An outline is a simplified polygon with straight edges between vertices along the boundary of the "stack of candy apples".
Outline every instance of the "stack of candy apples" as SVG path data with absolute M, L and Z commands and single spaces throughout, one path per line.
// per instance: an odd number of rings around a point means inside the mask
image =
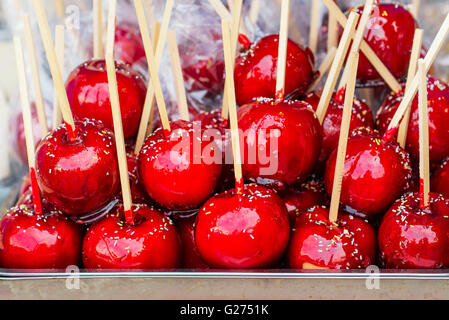
M 373 264 L 386 269 L 449 268 L 449 85 L 428 74 L 449 33 L 449 15 L 442 23 L 440 29 L 427 51 L 422 48 L 423 31 L 415 20 L 419 8 L 370 0 L 344 13 L 333 0 L 322 0 L 341 28 L 322 28 L 318 26 L 319 10 L 312 10 L 309 48 L 305 48 L 288 38 L 290 0 L 281 0 L 281 20 L 279 34 L 267 35 L 253 42 L 244 33 L 241 23 L 243 0 L 233 0 L 232 11 L 223 5 L 214 7 L 222 20 L 222 33 L 210 40 L 223 42 L 223 62 L 183 69 L 184 51 L 178 49 L 176 34 L 169 24 L 175 2 L 167 0 L 161 23 L 149 27 L 146 9 L 142 0 L 134 0 L 137 20 L 135 26 L 116 26 L 117 0 L 109 0 L 107 29 L 103 31 L 101 0 L 94 7 L 93 58 L 73 70 L 64 83 L 57 47 L 53 42 L 45 10 L 40 0 L 32 1 L 55 90 L 53 129 L 48 129 L 42 101 L 30 101 L 25 56 L 32 62 L 36 58 L 29 40 L 24 50 L 19 35 L 14 39 L 22 110 L 21 147 L 29 168 L 16 205 L 3 215 L 0 221 L 0 267 L 15 270 L 58 270 L 77 264 L 87 270 L 260 269 L 364 269 Z M 223 101 L 221 107 L 210 112 L 191 113 L 186 87 L 200 86 Z M 373 81 L 392 90 L 375 117 L 368 99 L 357 97 L 356 87 Z M 180 120 L 172 121 L 167 111 L 160 71 L 172 72 Z M 318 40 L 323 29 L 337 40 L 320 66 L 314 66 Z M 148 82 L 132 66 L 144 58 L 148 74 Z M 159 70 L 167 46 L 172 70 Z M 224 77 L 208 77 L 207 68 L 223 68 Z M 37 138 L 32 122 L 40 124 L 42 138 Z M 24 22 L 26 40 L 33 31 Z M 39 81 L 32 81 L 34 91 L 40 91 Z

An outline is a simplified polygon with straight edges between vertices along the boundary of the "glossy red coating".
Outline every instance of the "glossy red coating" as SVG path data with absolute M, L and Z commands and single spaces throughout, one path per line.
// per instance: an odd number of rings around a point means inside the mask
M 138 156 L 131 152 L 127 152 L 127 157 L 128 171 L 130 182 L 132 200 L 134 204 L 146 204 L 149 200 L 148 196 L 145 191 L 141 183 L 138 172 Z
M 66 89 L 71 108 L 73 115 L 76 120 L 82 120 L 86 118 L 103 122 L 106 128 L 113 130 L 113 122 L 110 103 L 109 90 L 106 68 L 106 64 L 104 60 L 91 60 L 80 65 L 70 74 L 66 83 Z M 141 75 L 134 71 L 128 66 L 120 63 L 116 63 L 117 82 L 118 86 L 123 127 L 125 139 L 134 137 L 137 133 L 140 122 L 141 116 L 146 94 L 146 85 Z
M 406 75 L 409 64 L 414 35 L 417 24 L 413 16 L 404 6 L 397 2 L 393 3 L 389 3 L 375 4 L 367 25 L 364 38 L 376 54 L 380 59 L 397 79 Z M 375 80 L 382 79 L 375 69 L 367 59 L 364 54 L 361 54 L 358 70 L 358 79 L 362 81 Z M 355 10 L 358 14 L 362 15 L 364 6 L 358 6 Z
M 204 269 L 209 267 L 202 258 L 198 250 L 195 239 L 196 215 L 186 218 L 179 219 L 177 223 L 177 227 L 181 238 L 182 248 L 182 268 L 193 269 Z
M 184 121 L 171 122 L 172 131 L 169 138 L 165 137 L 162 129 L 157 130 L 147 138 L 138 159 L 139 165 L 139 175 L 145 189 L 149 196 L 161 205 L 172 210 L 186 210 L 199 207 L 211 196 L 216 186 L 222 170 L 222 158 L 216 143 L 201 139 L 203 131 L 199 125 L 197 129 L 194 124 Z
M 127 224 L 124 216 L 123 207 L 118 208 L 115 212 L 109 214 L 91 226 L 84 237 L 82 254 L 84 265 L 87 269 L 138 269 L 142 270 L 151 269 L 171 269 L 179 266 L 181 255 L 179 235 L 171 220 L 152 207 L 144 205 L 134 205 L 132 209 L 134 216 L 134 225 Z
M 344 101 L 336 100 L 335 93 L 331 100 L 326 114 L 323 121 L 323 139 L 322 150 L 320 156 L 320 162 L 325 162 L 333 151 L 337 148 L 339 137 L 344 105 Z M 350 126 L 350 131 L 362 127 L 366 127 L 374 129 L 374 121 L 372 112 L 369 106 L 362 100 L 355 98 L 352 111 Z M 319 103 L 320 97 L 317 93 L 308 93 L 305 98 L 304 101 L 310 104 L 316 112 Z
M 264 97 L 265 98 L 275 98 L 276 90 L 276 86 L 278 47 L 278 35 L 269 35 L 252 44 L 248 49 L 243 51 L 237 58 L 234 72 L 237 104 L 241 106 L 252 102 L 254 98 Z M 285 97 L 291 94 L 300 95 L 305 93 L 315 76 L 313 69 L 314 63 L 314 59 L 313 55 L 309 49 L 303 49 L 293 41 L 289 40 L 287 48 L 287 59 L 285 89 Z
M 0 264 L 2 268 L 15 269 L 60 269 L 65 270 L 68 266 L 75 265 L 79 265 L 81 254 L 82 228 L 69 220 L 60 213 L 55 211 L 47 211 L 41 216 L 36 215 L 32 206 L 21 205 L 13 208 L 6 213 L 2 218 L 0 222 Z M 50 207 L 44 206 L 47 210 Z
M 287 254 L 288 263 L 290 268 L 295 269 L 312 268 L 341 269 L 356 269 L 365 268 L 375 263 L 376 243 L 376 233 L 368 222 L 360 218 L 340 212 L 336 224 L 329 222 L 329 209 L 325 207 L 315 207 L 297 218 L 295 224 Z
M 115 31 L 115 58 L 120 61 L 126 64 L 132 65 L 139 62 L 146 64 L 146 58 L 144 46 L 142 41 L 142 37 L 137 26 L 122 23 L 117 25 Z
M 267 99 L 258 99 L 257 101 L 239 108 L 238 114 L 239 128 L 243 131 L 244 137 L 244 162 L 243 169 L 245 178 L 262 184 L 268 184 L 272 186 L 282 187 L 303 182 L 313 170 L 317 162 L 321 150 L 322 130 L 318 120 L 308 104 L 298 101 L 287 101 L 277 102 Z M 257 156 L 253 156 L 255 152 Z
M 398 197 L 400 197 L 408 188 L 412 177 L 411 172 L 411 162 L 409 154 L 394 142 L 389 142 L 381 139 L 379 134 L 367 129 L 358 129 L 350 134 L 348 141 L 344 169 L 341 194 L 341 203 L 350 207 L 359 213 L 370 217 L 384 213 Z M 327 163 L 325 173 L 325 182 L 326 190 L 330 196 L 332 191 L 337 153 L 336 149 L 331 155 Z
M 280 196 L 284 202 L 288 212 L 291 225 L 293 226 L 296 219 L 300 215 L 307 210 L 315 206 L 319 205 L 323 205 L 327 202 L 325 189 L 323 183 L 314 178 L 312 178 L 302 184 L 299 188 L 290 188 L 285 191 L 280 192 Z
M 448 158 L 440 164 L 434 172 L 431 177 L 431 191 L 432 191 L 436 193 L 442 194 L 444 197 L 449 198 L 449 158 Z
M 433 164 L 438 164 L 449 156 L 449 98 L 449 86 L 443 82 L 433 77 L 429 77 L 427 86 L 428 94 L 429 129 L 430 159 Z M 416 158 L 419 159 L 419 121 L 418 96 L 416 96 L 412 103 L 412 111 L 409 124 L 406 149 Z M 388 96 L 378 112 L 377 119 L 377 125 L 381 133 L 385 132 L 399 105 L 403 98 L 403 92 L 397 95 L 391 94 Z
M 100 208 L 111 200 L 118 192 L 120 187 L 118 163 L 113 133 L 96 122 L 87 120 L 75 123 L 78 133 L 77 139 L 73 142 L 68 141 L 66 127 L 62 125 L 45 137 L 39 144 L 36 151 L 36 168 L 37 178 L 43 197 L 65 214 L 79 216 Z
M 199 251 L 204 260 L 211 266 L 219 268 L 259 268 L 271 266 L 281 258 L 288 244 L 290 229 L 287 211 L 283 202 L 276 193 L 264 187 L 256 185 L 246 185 L 242 194 L 236 194 L 235 189 L 212 197 L 201 209 L 198 215 L 195 237 Z
M 420 268 L 424 269 L 445 268 L 449 268 L 449 200 L 440 195 L 430 193 L 430 207 L 422 209 L 420 205 L 421 197 L 419 193 L 410 193 L 395 202 L 383 218 L 378 235 L 378 239 L 380 254 L 384 267 L 389 268 L 415 269 Z
M 186 56 L 182 56 L 185 61 L 185 65 L 182 70 L 183 70 L 184 78 L 186 82 L 186 88 L 188 92 L 197 91 L 204 91 L 216 95 L 222 92 L 224 85 L 224 73 L 225 65 L 223 60 L 210 58 L 201 59 L 191 64 L 189 62 L 190 58 Z M 193 57 L 195 60 L 197 57 Z

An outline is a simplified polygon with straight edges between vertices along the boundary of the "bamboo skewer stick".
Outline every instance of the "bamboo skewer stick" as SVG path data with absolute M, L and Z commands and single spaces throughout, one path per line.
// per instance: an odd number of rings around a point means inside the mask
M 405 92 L 409 90 L 411 84 L 416 73 L 417 66 L 417 62 L 420 57 L 421 47 L 422 49 L 422 43 L 424 31 L 423 29 L 416 29 L 415 32 L 410 60 L 410 63 L 408 71 L 407 80 L 405 90 Z M 398 134 L 398 142 L 402 148 L 405 148 L 407 137 L 409 123 L 411 112 L 411 107 L 408 107 L 400 124 Z
M 118 88 L 117 83 L 114 55 L 115 30 L 116 8 L 117 5 L 116 0 L 110 0 L 109 4 L 108 27 L 107 36 L 106 61 L 107 73 L 110 96 L 113 120 L 115 138 L 116 142 L 117 153 L 120 175 L 123 203 L 126 221 L 130 225 L 134 224 L 132 209 L 132 199 L 127 161 L 125 142 L 122 123 Z
M 355 34 L 354 39 L 351 50 L 354 49 L 358 51 L 360 50 L 360 46 L 364 36 L 366 29 L 367 24 L 371 15 L 374 3 L 374 0 L 366 0 L 365 3 L 361 18 L 359 23 L 358 28 Z M 338 89 L 339 90 L 345 87 L 347 80 L 349 76 L 350 66 L 347 64 L 345 67 Z
M 64 70 L 64 66 L 65 44 L 65 27 L 62 25 L 57 25 L 55 28 L 55 49 L 59 66 L 61 70 Z M 60 124 L 62 120 L 62 116 L 58 100 L 58 95 L 56 90 L 54 90 L 53 97 L 53 121 L 52 126 L 55 130 Z
M 309 47 L 313 54 L 316 55 L 317 48 L 318 44 L 318 35 L 320 26 L 319 25 L 319 18 L 321 6 L 321 2 L 319 1 L 312 1 L 311 8 L 311 18 L 310 22 L 309 39 Z
M 425 69 L 428 73 L 443 45 L 449 33 L 449 13 L 445 19 L 432 43 L 424 60 L 425 64 Z M 388 128 L 387 133 L 391 132 L 392 129 L 397 128 L 407 108 L 409 107 L 417 92 L 418 91 L 419 81 L 418 75 L 416 75 L 410 85 L 409 89 L 405 94 L 395 114 L 392 119 Z
M 335 15 L 331 12 L 329 12 L 328 30 L 328 34 L 327 45 L 328 51 L 333 47 L 337 47 L 338 45 L 338 22 L 335 17 Z
M 104 59 L 103 34 L 103 11 L 102 0 L 93 0 L 93 8 L 94 30 L 93 34 L 94 54 L 94 59 Z
M 335 223 L 337 221 L 340 202 L 342 183 L 344 172 L 344 168 L 347 146 L 350 125 L 353 105 L 355 86 L 356 85 L 357 71 L 359 59 L 359 54 L 357 50 L 352 51 L 348 62 L 351 67 L 347 87 L 341 125 L 338 147 L 335 171 L 334 174 L 334 180 L 331 199 L 329 219 L 330 223 Z
M 243 191 L 244 185 L 243 180 L 242 165 L 240 143 L 238 123 L 234 81 L 234 75 L 233 71 L 234 67 L 231 39 L 229 32 L 229 23 L 223 19 L 222 24 L 223 43 L 225 60 L 226 75 L 227 89 L 225 93 L 228 97 L 229 105 L 229 112 L 232 140 L 232 147 L 233 151 L 234 165 L 236 188 L 236 192 L 240 195 Z
M 134 151 L 135 155 L 139 153 L 146 137 L 148 131 L 152 132 L 153 126 L 153 121 L 155 105 L 155 89 L 154 85 L 150 85 L 151 81 L 150 80 L 145 101 L 135 147 Z M 167 0 L 161 25 L 157 24 L 154 25 L 153 32 L 158 38 L 156 49 L 156 68 L 155 72 L 158 74 L 167 35 L 169 22 L 175 0 Z M 147 46 L 144 51 L 150 50 L 154 53 L 152 48 L 156 48 L 154 45 L 150 46 L 152 43 L 148 30 L 148 26 L 142 4 L 142 0 L 134 0 L 134 5 L 138 14 L 139 26 L 141 30 L 143 42 L 144 40 L 144 47 L 147 40 Z M 149 70 L 148 70 L 151 76 L 150 68 L 150 64 L 148 64 Z M 168 117 L 162 121 L 168 122 Z M 144 39 L 144 32 L 148 39 Z M 158 104 L 159 108 L 163 106 Z M 148 53 L 146 53 L 148 61 Z
M 394 76 L 383 63 L 365 40 L 362 40 L 360 47 L 360 49 L 364 54 L 369 61 L 374 67 L 384 80 L 387 85 L 396 93 L 401 92 L 402 88 L 400 84 Z M 330 12 L 334 15 L 338 22 L 343 27 L 345 27 L 347 23 L 347 19 L 344 13 L 340 9 L 336 3 L 332 0 L 322 0 L 328 8 Z
M 174 30 L 170 30 L 168 33 L 168 42 L 170 54 L 175 86 L 176 89 L 177 101 L 180 117 L 182 120 L 189 121 L 190 119 L 185 88 L 184 80 L 182 71 L 181 62 L 179 51 L 176 38 L 176 34 Z
M 281 15 L 280 32 L 279 39 L 278 60 L 276 80 L 276 91 L 275 96 L 277 101 L 281 101 L 284 100 L 285 92 L 285 79 L 286 75 L 287 55 L 288 36 L 289 16 L 290 4 L 290 0 L 283 0 L 281 6 Z
M 420 8 L 420 5 L 421 1 L 419 0 L 412 0 L 412 4 L 408 6 L 411 13 L 417 20 L 419 12 Z
M 24 28 L 25 42 L 29 59 L 30 66 L 32 79 L 34 88 L 35 98 L 35 103 L 42 136 L 43 138 L 48 132 L 48 128 L 46 116 L 44 99 L 43 97 L 38 64 L 36 53 L 36 48 L 34 43 L 30 19 L 28 14 L 23 14 L 23 20 Z
M 65 87 L 60 66 L 59 67 L 57 56 L 53 45 L 49 26 L 45 11 L 41 0 L 33 0 L 33 4 L 42 38 L 50 69 L 54 83 L 55 89 L 57 90 L 58 94 L 59 103 L 63 117 L 67 127 L 68 135 L 69 139 L 72 140 L 76 138 L 76 130 L 74 120 L 71 111 Z
M 56 11 L 57 15 L 59 18 L 63 18 L 64 14 L 65 14 L 65 10 L 64 1 L 62 0 L 54 0 L 55 2 Z
M 421 203 L 421 207 L 425 208 L 429 206 L 430 178 L 429 144 L 429 130 L 428 117 L 429 119 L 427 100 L 427 74 L 424 60 L 420 59 L 418 62 L 418 66 L 419 88 L 419 142 L 420 152 L 419 150 L 420 163 L 419 167 L 420 171 L 420 185 Z
M 19 81 L 19 85 L 23 119 L 27 154 L 30 173 L 34 209 L 37 215 L 42 215 L 42 207 L 40 195 L 35 172 L 35 148 L 32 124 L 32 117 L 30 107 L 30 103 L 24 61 L 24 54 L 20 38 L 15 35 L 14 42 L 15 54 Z
M 335 58 L 333 62 L 318 105 L 316 113 L 320 122 L 323 123 L 335 86 L 337 82 L 340 71 L 349 48 L 350 43 L 353 37 L 355 30 L 359 17 L 358 13 L 351 12 L 339 45 L 337 51 Z
M 321 80 L 329 70 L 333 62 L 336 55 L 337 49 L 336 47 L 332 47 L 328 52 L 325 58 L 319 67 L 318 72 L 319 70 L 319 75 L 308 89 L 308 92 L 312 92 L 314 91 Z
M 223 4 L 220 0 L 209 0 L 209 2 L 210 4 L 217 13 L 220 16 L 221 20 L 232 21 L 232 15 Z

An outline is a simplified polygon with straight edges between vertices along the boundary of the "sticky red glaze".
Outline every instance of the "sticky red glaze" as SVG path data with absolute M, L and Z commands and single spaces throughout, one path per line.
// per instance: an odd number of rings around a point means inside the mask
M 186 89 L 188 92 L 197 91 L 206 91 L 214 95 L 219 94 L 222 92 L 224 85 L 224 73 L 225 65 L 222 59 L 207 58 L 198 60 L 194 63 L 189 62 L 190 59 L 197 59 L 198 57 L 191 57 L 183 56 L 184 63 L 183 72 L 186 85 Z
M 429 128 L 430 159 L 433 164 L 438 164 L 449 156 L 449 126 L 447 125 L 449 122 L 449 86 L 436 78 L 428 77 L 428 94 Z M 412 109 L 407 138 L 407 149 L 415 158 L 419 158 L 419 121 L 418 96 L 416 96 L 412 103 Z M 399 105 L 403 98 L 402 92 L 400 95 L 391 94 L 387 97 L 377 115 L 377 125 L 381 133 L 385 132 Z
M 109 90 L 106 68 L 106 64 L 104 60 L 92 60 L 82 64 L 78 67 L 70 74 L 66 83 L 66 89 L 72 112 L 76 120 L 82 120 L 85 118 L 92 119 L 103 122 L 106 127 L 113 130 L 113 122 L 110 103 Z M 128 66 L 120 63 L 116 63 L 117 82 L 118 86 L 123 127 L 125 139 L 134 137 L 137 133 L 140 122 L 141 116 L 146 94 L 146 86 L 142 77 Z
M 134 204 L 145 204 L 149 200 L 144 188 L 141 183 L 138 172 L 138 156 L 132 153 L 127 152 L 127 157 L 128 171 L 130 182 L 131 192 L 132 196 L 132 200 Z
M 337 148 L 339 137 L 344 105 L 344 101 L 339 101 L 335 99 L 335 93 L 329 104 L 329 106 L 323 122 L 323 140 L 322 149 L 320 157 L 320 162 L 325 162 L 333 151 Z M 356 98 L 355 97 L 352 112 L 350 126 L 350 131 L 361 127 L 366 127 L 374 129 L 374 119 L 370 107 L 363 101 Z M 304 101 L 310 104 L 316 112 L 320 98 L 320 96 L 315 93 L 308 93 Z
M 199 251 L 204 260 L 211 266 L 219 268 L 259 268 L 271 266 L 281 258 L 288 244 L 290 231 L 288 216 L 284 203 L 276 193 L 264 187 L 256 185 L 246 185 L 242 194 L 236 194 L 235 189 L 226 192 L 212 197 L 201 209 L 197 218 L 195 237 Z
M 144 46 L 142 41 L 142 37 L 137 27 L 129 24 L 120 24 L 116 26 L 115 33 L 115 55 L 116 59 L 127 64 L 132 65 L 138 62 L 146 63 Z
M 430 208 L 421 209 L 420 205 L 421 199 L 419 193 L 410 193 L 397 200 L 384 216 L 379 230 L 378 241 L 382 260 L 386 268 L 397 268 L 410 269 L 421 268 L 425 269 L 440 268 L 445 268 L 449 267 L 449 217 L 449 201 L 440 195 L 430 193 Z
M 277 63 L 278 51 L 278 35 L 270 35 L 261 39 L 238 56 L 236 60 L 235 72 L 235 82 L 237 105 L 243 105 L 252 102 L 254 98 L 264 97 L 267 98 L 275 98 L 276 90 Z M 287 50 L 287 59 L 285 89 L 285 97 L 293 93 L 300 95 L 304 93 L 312 82 L 315 75 L 313 70 L 314 60 L 313 55 L 309 49 L 304 50 L 297 44 L 289 39 Z
M 320 205 L 324 205 L 326 202 L 326 194 L 323 183 L 314 178 L 307 181 L 301 185 L 298 189 L 292 188 L 280 193 L 280 195 L 283 200 L 288 211 L 291 225 L 293 226 L 296 219 L 299 216 L 305 211 L 315 206 Z
M 23 206 L 11 208 L 3 217 L 0 222 L 0 264 L 2 268 L 17 269 L 65 269 L 69 266 L 74 265 L 79 265 L 81 254 L 82 228 L 75 224 L 59 213 L 54 211 L 46 212 L 41 216 L 36 215 L 32 206 Z
M 352 132 L 348 140 L 342 185 L 341 199 L 341 203 L 369 217 L 384 213 L 398 197 L 404 193 L 407 189 L 411 180 L 411 163 L 410 158 L 407 152 L 394 142 L 388 142 L 381 139 L 378 133 L 366 129 L 364 130 L 360 129 Z M 325 173 L 325 182 L 326 190 L 330 196 L 332 191 L 337 153 L 336 149 L 331 155 L 327 163 Z
M 183 218 L 178 221 L 177 225 L 181 239 L 182 245 L 182 268 L 193 269 L 204 269 L 209 267 L 204 261 L 201 256 L 198 250 L 195 239 L 196 215 L 187 218 Z
M 14 147 L 19 157 L 22 162 L 27 164 L 28 159 L 27 154 L 26 141 L 22 113 L 20 112 L 16 117 L 14 121 L 10 124 L 10 129 L 13 134 L 13 139 Z M 31 103 L 32 124 L 33 130 L 33 134 L 35 145 L 38 144 L 42 137 L 37 113 L 35 103 Z
M 321 268 L 338 269 L 352 269 L 365 268 L 375 263 L 376 241 L 376 236 L 374 230 L 367 221 L 344 213 L 340 213 L 336 224 L 331 224 L 328 219 L 329 215 L 329 209 L 325 207 L 316 207 L 302 215 L 296 219 L 295 225 L 288 250 L 287 257 L 289 266 L 294 269 L 303 269 L 305 263 Z
M 113 198 L 119 190 L 120 186 L 118 165 L 114 140 L 112 132 L 104 128 L 98 123 L 88 120 L 81 122 L 76 122 L 76 127 L 78 131 L 78 136 L 75 142 L 69 142 L 65 125 L 59 127 L 44 138 L 39 144 L 36 151 L 36 171 L 38 181 L 43 197 L 65 214 L 78 216 L 99 209 Z
M 435 192 L 436 193 L 442 194 L 444 197 L 449 198 L 449 158 L 442 162 L 442 163 L 434 172 L 431 178 L 431 191 Z
M 222 170 L 221 155 L 216 143 L 201 140 L 202 134 L 201 128 L 196 128 L 191 123 L 184 121 L 177 121 L 171 123 L 172 131 L 169 139 L 165 137 L 161 128 L 157 130 L 147 138 L 138 159 L 139 165 L 139 173 L 143 186 L 150 197 L 166 208 L 173 210 L 186 210 L 196 208 L 205 202 L 215 189 Z M 218 156 L 216 162 L 208 163 L 209 154 Z
M 396 78 L 398 78 L 406 75 L 408 69 L 413 42 L 414 34 L 417 24 L 411 13 L 399 3 L 389 4 L 375 4 L 367 25 L 364 38 L 380 59 Z M 361 53 L 358 71 L 358 79 L 362 81 L 375 80 L 382 79 L 375 69 L 367 59 L 364 54 Z M 354 10 L 362 16 L 364 6 L 360 6 Z
M 171 269 L 179 266 L 181 252 L 179 235 L 171 220 L 153 208 L 143 205 L 132 206 L 135 224 L 131 225 L 127 224 L 124 216 L 123 207 L 92 225 L 87 232 L 83 241 L 83 258 L 84 266 L 89 269 Z
M 285 101 L 276 103 L 272 100 L 259 99 L 255 102 L 244 106 L 238 110 L 239 127 L 245 135 L 244 140 L 244 150 L 245 154 L 243 168 L 245 178 L 259 183 L 279 186 L 300 183 L 307 178 L 315 166 L 321 149 L 322 133 L 321 127 L 314 113 L 308 107 L 307 103 L 295 101 Z M 257 159 L 253 159 L 251 150 L 259 150 Z M 277 141 L 278 147 L 271 145 L 270 140 Z

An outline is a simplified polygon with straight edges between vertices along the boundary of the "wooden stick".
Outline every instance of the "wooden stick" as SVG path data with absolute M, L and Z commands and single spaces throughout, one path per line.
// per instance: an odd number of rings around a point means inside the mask
M 33 4 L 42 38 L 50 69 L 54 83 L 55 88 L 58 94 L 59 103 L 64 120 L 66 124 L 69 139 L 73 141 L 76 137 L 76 130 L 74 120 L 71 111 L 70 106 L 65 88 L 61 70 L 58 61 L 54 46 L 53 46 L 51 34 L 43 4 L 41 0 L 33 0 Z
M 227 5 L 228 3 L 229 10 L 232 16 L 233 14 L 234 16 L 235 11 L 234 13 L 235 8 L 235 4 L 234 0 L 227 0 Z M 232 39 L 232 35 L 231 33 L 231 37 Z
M 352 40 L 359 17 L 359 15 L 355 12 L 351 12 L 339 45 L 337 51 L 336 56 L 333 62 L 322 94 L 317 109 L 316 113 L 320 122 L 323 123 L 327 110 L 330 101 L 342 66 L 346 56 L 350 44 Z
M 334 180 L 331 199 L 329 220 L 332 224 L 337 221 L 338 217 L 339 206 L 340 200 L 342 183 L 344 172 L 344 168 L 346 153 L 349 131 L 351 119 L 353 104 L 359 58 L 358 50 L 353 50 L 348 61 L 351 67 L 347 87 L 341 125 L 338 147 L 335 171 L 334 174 Z
M 443 45 L 449 33 L 449 13 L 445 19 L 440 28 L 430 47 L 424 60 L 425 62 L 426 72 L 430 72 L 429 71 Z M 419 78 L 417 74 L 410 85 L 409 90 L 406 91 L 404 96 L 395 114 L 392 119 L 388 128 L 387 133 L 393 129 L 398 127 L 398 125 L 402 118 L 406 110 L 410 105 L 416 94 L 418 90 L 419 82 Z
M 427 75 L 425 63 L 423 59 L 419 59 L 418 64 L 419 90 L 419 143 L 420 149 L 419 153 L 420 161 L 420 184 L 421 204 L 422 208 L 428 207 L 429 203 L 430 181 L 430 171 L 429 148 L 429 130 L 428 117 L 429 119 L 427 100 Z
M 243 2 L 242 0 L 236 0 L 235 4 L 235 8 L 233 12 L 232 18 L 231 37 L 231 50 L 232 50 L 234 65 L 237 54 L 238 38 L 240 27 L 241 17 Z M 222 118 L 227 119 L 228 117 L 228 107 L 227 96 L 225 93 L 223 97 L 222 108 Z M 226 87 L 226 82 L 225 84 L 224 93 L 227 89 Z M 231 2 L 234 0 L 230 1 Z
M 319 75 L 309 88 L 307 92 L 313 92 L 324 76 L 329 70 L 333 62 L 336 55 L 337 49 L 336 47 L 332 47 L 328 52 L 325 58 L 321 64 L 318 70 L 319 71 Z
M 65 13 L 65 8 L 63 0 L 55 0 L 55 2 L 56 12 L 59 19 L 63 18 Z
M 94 54 L 94 59 L 104 59 L 103 34 L 103 11 L 102 0 L 93 0 L 93 8 L 94 30 L 93 34 Z
M 420 8 L 420 0 L 412 0 L 412 4 L 408 6 L 411 13 L 417 20 L 418 16 Z
M 55 47 L 58 63 L 61 70 L 64 70 L 64 66 L 65 44 L 65 29 L 64 25 L 56 25 L 55 30 Z M 53 99 L 53 129 L 56 129 L 60 124 L 62 120 L 62 116 L 58 101 L 58 95 L 56 90 L 54 90 Z
M 33 201 L 35 211 L 37 215 L 42 215 L 42 207 L 40 195 L 35 172 L 35 149 L 32 120 L 26 75 L 23 50 L 20 38 L 16 36 L 14 38 L 14 44 L 17 67 L 18 76 L 23 119 L 27 153 L 29 170 L 30 170 L 30 175 L 32 187 Z
M 278 102 L 284 100 L 285 92 L 285 79 L 286 75 L 287 55 L 288 34 L 289 16 L 290 4 L 290 0 L 283 0 L 281 7 L 281 18 L 279 40 L 278 55 L 278 59 L 276 81 L 276 87 L 275 98 Z
M 318 41 L 318 35 L 320 26 L 319 25 L 320 12 L 321 6 L 321 2 L 319 1 L 312 1 L 311 8 L 311 18 L 310 22 L 309 39 L 309 47 L 313 54 L 315 55 L 317 51 Z
M 210 4 L 217 13 L 220 16 L 221 20 L 232 21 L 232 15 L 228 10 L 223 4 L 220 0 L 209 0 L 209 2 Z
M 120 175 L 123 203 L 126 221 L 130 225 L 134 224 L 132 209 L 132 199 L 129 176 L 127 161 L 125 142 L 122 123 L 119 95 L 117 83 L 114 55 L 116 8 L 117 4 L 116 0 L 109 0 L 109 8 L 107 36 L 106 62 L 108 82 L 112 112 L 115 138 Z
M 240 143 L 237 113 L 234 79 L 234 75 L 233 71 L 234 67 L 234 63 L 232 50 L 231 37 L 229 33 L 229 23 L 222 19 L 222 31 L 225 62 L 227 87 L 229 89 L 224 93 L 228 96 L 229 108 L 230 123 L 232 138 L 232 142 L 234 165 L 236 188 L 236 193 L 240 194 L 243 192 L 244 184 L 243 182 L 242 165 Z
M 38 64 L 36 53 L 36 48 L 34 43 L 30 19 L 28 14 L 24 14 L 22 18 L 23 18 L 24 30 L 25 42 L 29 58 L 32 79 L 34 88 L 35 96 L 35 103 L 42 136 L 42 137 L 46 136 L 48 132 L 48 128 L 46 116 L 44 99 L 43 97 Z
M 394 76 L 383 63 L 365 40 L 362 40 L 360 47 L 360 49 L 364 54 L 369 61 L 380 75 L 388 86 L 396 93 L 399 93 L 402 89 L 401 85 Z M 335 17 L 340 25 L 345 28 L 347 21 L 347 19 L 345 15 L 340 9 L 336 3 L 332 0 L 322 0 Z
M 333 47 L 337 47 L 338 45 L 338 21 L 336 20 L 335 15 L 331 12 L 329 12 L 328 23 L 328 34 L 327 45 L 328 51 Z
M 159 77 L 159 69 L 154 52 L 151 38 L 145 15 L 143 8 L 142 0 L 134 0 L 134 4 L 136 9 L 138 20 L 146 55 L 148 65 L 152 84 L 154 90 L 157 103 L 162 126 L 166 135 L 170 135 L 171 129 L 164 98 L 162 89 Z M 166 33 L 164 30 L 164 26 L 161 29 L 160 39 L 166 39 Z M 162 52 L 163 47 L 158 47 L 161 51 Z M 169 0 L 167 3 L 171 1 Z M 164 25 L 164 21 L 162 25 Z
M 175 86 L 176 90 L 177 100 L 178 107 L 181 119 L 186 121 L 190 120 L 186 94 L 185 87 L 180 58 L 179 51 L 176 38 L 176 34 L 174 30 L 170 30 L 168 34 L 168 43 L 170 54 Z
M 409 66 L 405 91 L 409 90 L 411 84 L 416 73 L 417 62 L 420 57 L 424 32 L 424 29 L 416 29 L 415 32 Z M 400 124 L 398 134 L 398 142 L 402 148 L 405 148 L 407 137 L 409 123 L 411 112 L 411 107 L 408 107 Z
M 147 135 L 152 132 L 155 106 L 155 89 L 150 80 L 148 87 L 143 110 L 134 151 L 137 155 L 140 151 Z M 159 70 L 162 58 L 162 54 L 165 47 L 166 36 L 168 31 L 168 27 L 174 3 L 174 0 L 167 0 L 161 25 L 156 23 L 153 27 L 153 34 L 157 36 L 156 56 L 157 74 Z M 140 9 L 139 10 L 138 18 L 140 16 L 142 21 L 140 22 L 139 27 L 141 28 L 142 38 L 144 38 L 142 31 L 143 27 L 146 33 L 149 37 L 147 20 L 145 18 L 145 14 L 144 10 Z M 142 9 L 142 4 L 141 0 L 139 2 L 135 1 L 133 2 L 137 13 L 138 7 Z M 151 42 L 151 37 L 145 40 Z M 151 74 L 150 69 L 148 69 L 148 73 Z M 151 66 L 148 63 L 148 68 Z M 149 51 L 149 48 L 145 49 Z M 153 43 L 153 48 L 155 47 Z
M 249 12 L 249 17 L 250 21 L 254 26 L 255 24 L 256 26 L 260 11 L 260 7 L 261 3 L 260 0 L 252 0 L 251 3 L 250 11 Z
M 359 22 L 357 30 L 355 34 L 354 39 L 351 50 L 354 49 L 358 51 L 360 49 L 360 45 L 363 39 L 366 29 L 367 24 L 371 15 L 374 3 L 374 0 L 366 0 L 365 3 L 363 12 Z M 337 90 L 341 90 L 346 84 L 349 77 L 350 67 L 348 64 L 346 64 L 340 83 Z

